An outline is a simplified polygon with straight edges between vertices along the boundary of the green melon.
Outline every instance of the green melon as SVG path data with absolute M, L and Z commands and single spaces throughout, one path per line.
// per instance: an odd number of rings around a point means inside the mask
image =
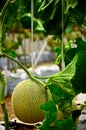
M 21 121 L 25 122 L 26 123 L 35 123 L 43 120 L 44 116 L 42 110 L 41 112 L 40 106 L 46 102 L 47 100 L 45 87 L 40 84 L 34 81 L 30 80 L 24 80 L 20 82 L 19 82 L 17 86 L 14 89 L 12 95 L 12 101 L 11 99 L 12 107 L 16 117 Z M 49 99 L 51 99 L 51 94 L 49 90 L 48 93 L 47 92 Z

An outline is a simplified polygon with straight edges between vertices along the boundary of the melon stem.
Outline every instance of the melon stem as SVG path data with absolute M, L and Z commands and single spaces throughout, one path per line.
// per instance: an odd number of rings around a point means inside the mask
M 10 59 L 15 62 L 26 72 L 30 79 L 36 82 L 41 84 L 42 86 L 46 87 L 46 84 L 40 80 L 36 78 L 33 74 L 28 71 L 26 67 L 17 60 L 11 56 L 5 53 L 2 53 L 1 56 L 4 56 Z

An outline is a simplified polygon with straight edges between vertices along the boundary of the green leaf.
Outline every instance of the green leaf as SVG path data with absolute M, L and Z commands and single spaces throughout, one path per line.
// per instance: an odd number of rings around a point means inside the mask
M 42 11 L 46 9 L 53 1 L 54 0 L 47 0 L 49 1 L 45 0 L 44 0 L 41 5 L 38 11 Z
M 75 44 L 77 44 L 77 51 L 86 51 L 86 41 L 82 40 L 81 38 L 77 38 Z
M 75 42 L 75 43 L 77 46 L 77 48 L 70 48 L 70 49 L 66 51 L 65 56 L 64 54 L 65 65 L 68 65 L 76 54 L 77 53 L 80 51 L 86 51 L 86 41 L 81 38 L 77 38 Z
M 55 102 L 52 100 L 45 103 L 46 104 L 41 105 L 41 108 L 45 115 L 45 117 L 44 124 L 45 122 L 46 121 L 47 121 L 47 125 L 51 124 L 52 123 L 56 120 L 57 116 L 57 110 Z
M 55 61 L 57 65 L 60 65 L 62 57 L 62 55 L 60 53 L 56 59 L 56 61 Z
M 50 90 L 52 94 L 53 99 L 60 108 L 62 112 L 63 112 L 65 117 L 66 117 L 70 116 L 71 118 L 71 102 L 75 95 L 76 94 L 73 88 L 73 86 L 71 82 L 71 80 L 75 74 L 76 70 L 76 65 L 78 57 L 77 55 L 76 55 L 71 62 L 71 63 L 67 65 L 65 69 L 60 72 L 56 74 L 55 74 L 48 79 L 46 81 L 47 85 Z
M 77 126 L 76 126 L 71 118 L 68 118 L 64 120 L 57 120 L 55 126 L 56 129 L 54 130 L 77 130 Z
M 76 69 L 76 64 L 78 57 L 77 55 L 76 55 L 71 62 L 71 63 L 68 64 L 65 69 L 56 74 L 51 77 L 51 78 L 55 79 L 53 78 L 61 79 L 59 78 L 64 79 L 72 80 L 70 79 L 74 76 Z
M 40 7 L 38 11 L 39 16 L 44 22 L 47 21 L 45 22 L 49 21 L 50 18 L 52 14 L 53 10 L 54 1 L 52 0 L 51 0 L 48 2 L 45 1 L 47 0 L 44 0 Z M 46 14 L 46 12 L 47 12 L 47 13 Z
M 86 93 L 86 88 L 85 84 L 86 80 L 86 61 L 85 63 L 86 59 L 86 51 L 81 51 L 77 53 L 78 57 L 78 59 L 76 65 L 76 71 L 74 76 L 71 80 L 71 84 L 72 83 L 74 88 L 76 92 L 76 93 L 80 93 L 81 92 Z
M 72 9 L 71 7 L 69 10 L 70 21 L 75 23 L 75 22 L 79 24 L 77 25 L 81 25 L 83 23 L 85 15 L 76 8 Z
M 60 0 L 56 0 L 55 2 L 54 0 L 54 6 L 56 6 Z
M 42 21 L 38 20 L 40 19 L 35 19 L 34 22 L 36 23 L 35 26 L 34 31 L 37 32 L 44 32 L 44 28 L 42 24 Z
M 14 58 L 18 57 L 18 56 L 15 52 L 15 51 L 7 49 L 2 52 L 4 52 L 13 57 Z
M 86 6 L 86 1 L 85 0 L 83 1 L 79 0 L 77 5 L 74 9 L 72 8 L 69 9 L 69 16 L 74 20 L 76 20 L 73 22 L 77 22 L 78 25 L 84 24 L 83 23 L 85 19 L 86 12 L 86 8 L 85 4 Z
M 72 60 L 76 54 L 77 50 L 77 48 L 72 48 L 70 49 L 66 52 L 64 56 L 65 66 L 67 66 Z
M 74 7 L 78 4 L 78 0 L 65 0 L 67 3 L 67 11 L 70 7 L 74 8 L 76 8 Z
M 21 16 L 21 21 L 25 28 L 31 28 L 31 13 L 25 13 L 25 14 Z M 34 17 L 33 22 L 34 26 L 34 30 L 37 31 L 43 32 L 44 30 L 42 23 L 42 21 L 41 20 Z
M 52 127 L 51 127 L 54 122 L 56 121 L 57 117 L 58 110 L 57 110 L 55 102 L 52 100 L 45 103 L 46 104 L 41 105 L 41 108 L 44 113 L 45 117 L 44 119 L 41 127 L 38 128 L 41 130 L 51 130 L 49 129 L 53 130 L 50 128 L 54 128 Z

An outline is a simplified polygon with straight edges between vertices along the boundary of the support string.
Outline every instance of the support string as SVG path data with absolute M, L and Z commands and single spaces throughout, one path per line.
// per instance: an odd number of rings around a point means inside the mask
M 61 48 L 62 46 L 61 54 L 62 58 L 61 59 L 61 70 L 63 70 L 65 66 L 64 59 L 64 0 L 62 0 L 62 41 Z
M 33 52 L 34 54 L 33 50 L 34 52 L 33 47 L 34 47 L 33 42 L 33 32 L 34 34 L 33 30 L 33 26 L 34 14 L 34 0 L 31 0 L 31 66 L 33 71 L 34 65 L 34 56 Z

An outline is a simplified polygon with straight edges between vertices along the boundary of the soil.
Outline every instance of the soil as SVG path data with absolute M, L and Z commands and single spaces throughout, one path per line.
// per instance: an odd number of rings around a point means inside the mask
M 5 97 L 5 103 L 8 115 L 9 119 L 9 126 L 11 130 L 37 130 L 36 127 L 36 125 L 32 124 L 33 125 L 29 124 L 26 124 L 18 122 L 16 120 L 15 114 L 13 112 L 11 104 L 11 95 L 7 95 L 9 96 Z M 3 115 L 4 117 L 3 112 L 1 106 L 0 107 L 0 124 L 4 125 L 5 123 L 4 124 L 4 120 Z M 37 125 L 39 125 L 38 123 Z

